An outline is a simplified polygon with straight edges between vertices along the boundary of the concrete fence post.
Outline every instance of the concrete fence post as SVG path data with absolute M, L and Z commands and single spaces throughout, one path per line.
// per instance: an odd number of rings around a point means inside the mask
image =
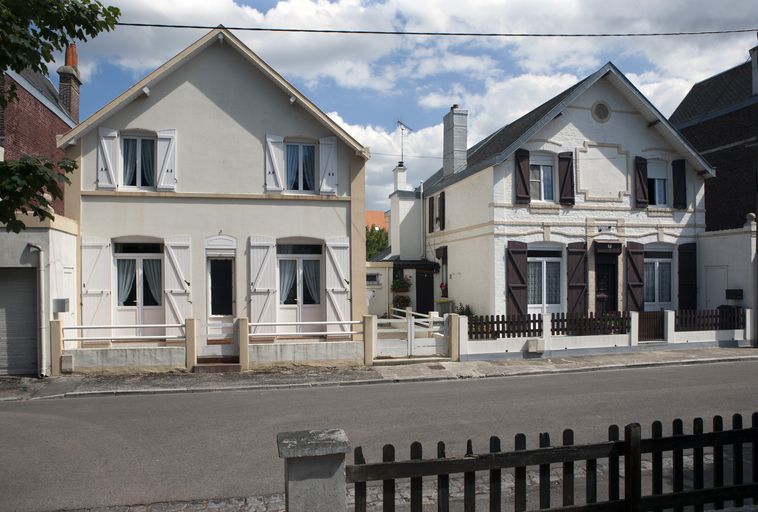
M 544 351 L 548 352 L 552 350 L 551 342 L 552 338 L 551 326 L 552 324 L 552 313 L 547 313 L 542 316 L 542 329 L 544 344 Z
M 464 360 L 468 359 L 465 356 L 469 354 L 469 349 L 468 345 L 469 341 L 468 334 L 468 316 L 462 315 L 464 316 L 459 316 L 459 337 L 458 335 L 459 343 L 459 360 L 463 359 Z M 462 354 L 464 357 L 460 358 Z
M 51 375 L 56 377 L 61 375 L 61 359 L 63 347 L 63 320 L 55 319 L 50 321 L 51 364 Z
M 364 356 L 364 365 L 372 367 L 376 352 L 378 333 L 378 321 L 376 315 L 364 315 L 363 320 Z
M 753 310 L 750 308 L 746 308 L 744 311 L 744 342 L 742 345 L 747 347 L 756 346 L 754 338 L 753 325 Z
M 187 371 L 192 371 L 197 364 L 197 320 L 192 318 L 187 318 L 185 321 L 185 345 L 186 367 Z
M 346 495 L 345 458 L 350 449 L 350 443 L 343 429 L 328 429 L 278 433 L 277 440 L 279 458 L 284 458 L 285 474 L 285 504 L 287 512 L 347 512 Z
M 668 344 L 675 342 L 675 324 L 676 312 L 672 310 L 664 310 L 664 338 Z
M 250 366 L 249 355 L 250 348 L 249 347 L 249 325 L 247 317 L 243 317 L 235 319 L 234 328 L 235 341 L 238 346 L 239 356 L 239 361 L 242 372 L 243 371 L 249 370 Z
M 639 342 L 639 313 L 635 311 L 629 311 L 630 319 L 629 343 L 630 347 L 634 347 L 638 346 Z
M 461 345 L 460 334 L 460 324 L 461 316 L 455 313 L 447 314 L 447 327 L 449 346 L 449 355 L 452 361 L 460 361 L 460 349 Z

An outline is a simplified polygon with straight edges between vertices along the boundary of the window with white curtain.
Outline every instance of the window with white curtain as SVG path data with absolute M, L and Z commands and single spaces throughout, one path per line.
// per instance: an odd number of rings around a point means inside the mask
M 142 255 L 134 255 L 126 253 L 116 255 L 117 307 L 140 307 L 161 306 L 163 293 L 162 276 L 162 261 L 154 256 Z
M 671 253 L 663 252 L 656 253 L 646 253 L 644 264 L 644 294 L 645 308 L 649 310 L 657 310 L 663 308 L 669 308 L 673 307 L 672 280 L 672 262 Z
M 123 185 L 129 187 L 146 187 L 151 188 L 156 186 L 156 138 L 129 136 L 124 136 L 122 139 L 122 173 Z
M 292 191 L 317 191 L 316 176 L 316 146 L 312 144 L 302 144 L 286 143 L 285 163 L 286 173 L 285 181 L 286 189 Z
M 554 257 L 529 257 L 527 262 L 528 278 L 527 288 L 528 302 L 530 306 L 556 307 L 561 305 L 561 259 Z

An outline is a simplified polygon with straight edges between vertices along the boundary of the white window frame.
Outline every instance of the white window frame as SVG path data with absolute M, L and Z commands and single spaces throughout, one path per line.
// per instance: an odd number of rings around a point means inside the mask
M 651 302 L 646 301 L 646 291 L 643 286 L 643 293 L 644 307 L 646 311 L 657 311 L 662 309 L 666 309 L 670 310 L 674 308 L 674 262 L 673 258 L 645 258 L 643 265 L 643 283 L 645 282 L 644 275 L 645 268 L 647 264 L 654 264 L 655 288 L 655 300 Z M 669 290 L 670 301 L 664 302 L 660 300 L 660 263 L 667 263 L 670 265 Z
M 366 273 L 367 279 L 366 286 L 372 288 L 378 288 L 382 287 L 382 281 L 381 277 L 382 277 L 381 273 L 375 272 L 368 272 Z M 370 276 L 376 276 L 376 280 L 372 282 L 368 282 L 368 276 L 372 275 Z
M 282 188 L 285 192 L 303 194 L 318 194 L 320 189 L 320 176 L 318 154 L 318 146 L 315 142 L 299 141 L 290 141 L 284 140 L 284 167 L 282 173 Z M 313 147 L 314 159 L 314 190 L 307 190 L 303 189 L 304 184 L 303 175 L 303 146 Z M 291 189 L 287 187 L 288 152 L 288 146 L 298 146 L 298 189 Z
M 530 196 L 531 196 L 534 184 L 539 182 L 539 197 L 531 197 L 532 201 L 555 203 L 556 187 L 556 160 L 553 155 L 541 154 L 534 154 L 530 156 L 529 167 L 529 172 Z M 545 176 L 547 172 L 547 167 L 550 168 L 549 174 L 551 178 L 552 186 L 552 197 L 545 197 Z M 532 180 L 532 167 L 539 167 L 540 175 L 539 180 Z
M 671 178 L 669 174 L 670 163 L 660 159 L 650 159 L 648 162 L 648 190 L 649 206 L 666 207 L 671 207 Z M 664 202 L 657 202 L 656 195 L 657 186 L 662 186 L 664 197 Z M 655 188 L 650 186 L 651 182 L 655 184 Z
M 565 303 L 565 295 L 564 291 L 566 278 L 565 277 L 564 262 L 562 257 L 554 257 L 541 256 L 537 257 L 527 257 L 527 303 L 528 301 L 528 273 L 529 263 L 541 262 L 542 284 L 542 288 L 541 292 L 542 300 L 541 304 L 527 304 L 529 314 L 540 313 L 544 314 L 551 313 L 558 313 L 564 311 Z M 559 263 L 559 302 L 556 304 L 549 304 L 546 302 L 547 296 L 547 262 L 555 262 Z M 531 249 L 535 251 L 540 249 Z
M 159 175 L 157 150 L 158 146 L 157 141 L 157 137 L 146 135 L 136 135 L 127 133 L 120 135 L 120 152 L 119 159 L 121 188 L 129 189 L 156 190 Z M 153 141 L 154 147 L 154 171 L 153 186 L 142 185 L 141 156 L 142 140 L 149 140 Z M 127 185 L 124 181 L 124 145 L 127 140 L 136 140 L 136 177 L 135 185 Z

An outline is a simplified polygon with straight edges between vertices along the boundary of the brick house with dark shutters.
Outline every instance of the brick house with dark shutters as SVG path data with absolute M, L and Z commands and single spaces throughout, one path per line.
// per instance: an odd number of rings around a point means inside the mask
M 55 220 L 41 220 L 31 217 L 25 218 L 26 229 L 17 234 L 0 229 L 0 374 L 22 374 L 49 375 L 51 371 L 51 349 L 48 325 L 53 316 L 53 303 L 61 304 L 68 301 L 68 308 L 57 308 L 59 318 L 69 321 L 76 316 L 76 248 L 79 225 L 65 215 L 63 200 L 53 204 Z M 76 50 L 74 46 L 67 48 L 66 63 L 59 68 L 60 90 L 56 88 L 46 76 L 27 70 L 17 73 L 10 70 L 0 73 L 0 81 L 7 92 L 14 85 L 17 99 L 0 111 L 0 160 L 17 160 L 25 155 L 46 157 L 56 161 L 64 158 L 64 151 L 58 148 L 56 138 L 77 125 L 79 111 L 79 78 L 76 59 Z
M 454 303 L 470 305 L 476 314 L 512 315 L 598 312 L 626 310 L 697 309 L 704 296 L 697 284 L 698 236 L 705 231 L 704 183 L 715 175 L 711 166 L 611 62 L 599 70 L 471 147 L 467 146 L 467 112 L 454 105 L 444 118 L 443 167 L 414 190 L 394 190 L 405 202 L 400 219 L 390 218 L 392 243 L 417 240 L 418 258 L 438 264 L 441 270 L 434 275 L 435 298 L 442 299 L 443 291 Z
M 757 211 L 756 205 L 758 162 L 758 46 L 750 50 L 750 57 L 748 61 L 695 84 L 671 116 L 670 121 L 707 160 L 717 171 L 717 178 L 706 183 L 706 226 L 708 231 L 739 228 L 745 223 L 746 215 Z

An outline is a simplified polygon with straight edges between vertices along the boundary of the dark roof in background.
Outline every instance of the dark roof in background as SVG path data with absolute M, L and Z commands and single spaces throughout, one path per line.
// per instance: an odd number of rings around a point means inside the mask
M 391 248 L 389 245 L 388 247 L 378 253 L 368 260 L 369 261 L 374 262 L 378 262 L 385 261 L 390 254 L 391 252 Z
M 751 98 L 752 94 L 752 79 L 751 62 L 749 61 L 695 84 L 671 116 L 669 121 L 678 126 L 690 123 L 715 112 L 725 109 Z
M 58 91 L 49 79 L 49 78 L 37 72 L 27 69 L 18 74 L 23 78 L 46 98 L 54 104 L 60 107 L 65 113 L 65 110 L 59 101 Z

